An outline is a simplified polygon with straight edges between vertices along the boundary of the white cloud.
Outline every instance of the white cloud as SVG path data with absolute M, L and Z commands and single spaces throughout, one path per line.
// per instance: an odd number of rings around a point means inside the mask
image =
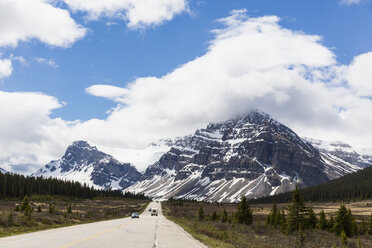
M 1 59 L 0 57 L 0 79 L 7 77 L 9 77 L 12 73 L 13 70 L 12 65 L 12 61 L 9 59 Z
M 174 16 L 186 10 L 187 8 L 187 0 L 104 0 L 106 1 L 98 0 L 64 0 L 73 11 L 80 11 L 88 13 L 88 19 L 96 19 L 103 17 L 117 18 L 126 20 L 128 27 L 133 29 L 144 28 L 148 26 L 159 25 L 166 21 L 172 20 Z
M 49 59 L 38 57 L 33 58 L 40 64 L 44 64 L 49 66 L 55 69 L 58 67 L 58 63 L 57 65 L 56 63 L 53 59 Z
M 248 19 L 243 11 L 235 11 L 232 16 L 220 20 L 226 27 L 214 31 L 216 37 L 211 41 L 206 54 L 179 67 L 165 76 L 159 78 L 155 77 L 139 78 L 132 82 L 119 97 L 120 101 L 116 100 L 118 96 L 116 90 L 111 96 L 109 91 L 94 95 L 114 99 L 119 103 L 106 120 L 93 120 L 82 123 L 77 127 L 82 134 L 97 143 L 109 147 L 134 147 L 143 145 L 154 139 L 190 133 L 210 122 L 221 121 L 255 108 L 261 109 L 294 129 L 300 134 L 316 138 L 335 140 L 341 139 L 357 146 L 370 146 L 372 118 L 365 114 L 372 110 L 371 101 L 360 97 L 342 83 L 348 66 L 338 65 L 332 52 L 321 44 L 321 37 L 288 30 L 278 25 L 279 17 L 269 16 Z M 105 130 L 102 136 L 98 130 Z
M 98 97 L 102 97 L 110 99 L 117 102 L 124 102 L 124 98 L 128 92 L 128 90 L 123 88 L 109 85 L 94 85 L 86 89 L 86 91 L 87 93 Z
M 346 78 L 351 87 L 355 89 L 358 95 L 365 96 L 372 96 L 372 51 L 358 56 L 354 58 L 353 62 L 351 64 L 348 68 L 346 74 Z
M 359 4 L 363 1 L 361 0 L 340 0 L 339 3 L 344 5 L 348 5 Z
M 9 116 L 8 121 L 0 124 L 0 161 L 12 161 L 14 167 L 17 163 L 26 164 L 43 165 L 53 158 L 61 156 L 68 143 L 77 139 L 85 139 L 124 161 L 128 161 L 127 152 L 129 148 L 138 149 L 142 148 L 155 139 L 188 134 L 210 122 L 222 121 L 255 108 L 266 112 L 304 136 L 329 140 L 342 140 L 358 147 L 371 147 L 372 134 L 370 130 L 372 123 L 372 101 L 356 93 L 369 84 L 355 82 L 360 79 L 352 76 L 354 71 L 363 79 L 368 79 L 369 75 L 365 69 L 369 61 L 370 54 L 358 56 L 351 65 L 342 65 L 338 64 L 332 51 L 321 44 L 321 37 L 285 29 L 278 24 L 279 18 L 274 16 L 266 16 L 258 18 L 248 18 L 243 11 L 235 11 L 230 17 L 222 19 L 223 28 L 213 31 L 216 37 L 210 42 L 207 53 L 178 67 L 164 76 L 139 78 L 122 88 L 108 85 L 93 85 L 85 90 L 90 94 L 111 99 L 118 104 L 105 119 L 93 119 L 83 122 L 69 123 L 60 119 L 53 119 L 49 115 L 52 110 L 62 106 L 55 98 L 33 93 L 0 93 L 0 107 L 0 116 Z M 30 97 L 29 104 L 25 104 L 24 96 Z M 137 167 L 143 171 L 144 163 Z
M 28 41 L 32 39 L 37 39 L 49 45 L 63 47 L 67 47 L 85 35 L 86 31 L 83 27 L 77 24 L 71 17 L 68 11 L 54 6 L 52 5 L 53 1 L 43 0 L 0 0 L 0 46 L 10 46 L 15 47 L 21 41 Z
M 59 118 L 53 119 L 49 117 L 52 110 L 63 106 L 56 98 L 39 93 L 21 92 L 12 92 L 14 93 L 0 91 L 0 115 L 7 118 L 2 118 L 0 124 L 0 167 L 9 170 L 31 170 L 47 161 L 55 158 L 61 155 L 60 153 L 70 141 L 70 131 L 67 123 Z

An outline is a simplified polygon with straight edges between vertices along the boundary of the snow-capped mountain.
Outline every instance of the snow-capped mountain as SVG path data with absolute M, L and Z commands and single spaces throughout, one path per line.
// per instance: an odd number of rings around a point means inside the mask
M 335 142 L 330 142 L 324 141 L 308 138 L 303 138 L 307 141 L 311 143 L 314 147 L 318 148 L 321 153 L 324 160 L 329 161 L 341 162 L 343 164 L 348 164 L 352 167 L 355 166 L 363 168 L 367 167 L 372 165 L 372 152 L 364 151 L 363 150 L 359 151 L 348 144 L 339 141 Z
M 3 173 L 7 173 L 7 171 L 0 167 L 0 172 Z
M 95 146 L 91 146 L 85 141 L 76 141 L 71 145 L 69 146 L 61 159 L 52 161 L 36 172 L 31 175 L 35 176 L 52 177 L 70 180 L 78 181 L 82 183 L 86 183 L 97 188 L 109 189 L 107 188 L 120 189 L 124 189 L 138 181 L 142 175 L 134 166 L 128 163 L 124 163 L 120 162 L 111 156 L 98 150 Z
M 319 184 L 357 170 L 361 167 L 356 165 L 327 156 L 321 152 L 310 143 L 301 138 L 289 128 L 273 119 L 267 114 L 256 111 L 248 114 L 222 123 L 210 124 L 204 129 L 198 130 L 192 135 L 172 140 L 161 141 L 170 145 L 170 150 L 162 156 L 160 160 L 149 166 L 141 180 L 129 187 L 127 191 L 141 192 L 155 199 L 184 198 L 212 201 L 235 202 L 243 195 L 252 198 L 270 195 L 294 189 L 296 184 L 303 187 Z

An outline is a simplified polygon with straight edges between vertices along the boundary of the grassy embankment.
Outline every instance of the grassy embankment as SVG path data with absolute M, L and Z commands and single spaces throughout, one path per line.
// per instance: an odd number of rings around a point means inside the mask
M 236 224 L 231 217 L 233 213 L 237 210 L 237 204 L 225 204 L 192 202 L 168 201 L 163 203 L 163 211 L 166 216 L 181 226 L 197 239 L 203 242 L 209 247 L 227 248 L 234 247 L 238 248 L 261 247 L 285 248 L 298 246 L 298 238 L 297 234 L 287 235 L 283 233 L 278 229 L 266 225 L 266 220 L 272 206 L 271 204 L 258 204 L 251 206 L 252 208 L 254 217 L 252 225 L 248 226 Z M 340 237 L 330 232 L 317 229 L 304 230 L 305 243 L 303 247 L 325 247 L 329 248 L 336 247 L 357 247 L 358 237 L 348 238 L 348 245 L 342 246 Z M 372 201 L 364 201 L 347 204 L 345 205 L 350 208 L 360 226 L 362 220 L 368 223 L 372 210 Z M 314 204 L 307 204 L 308 207 L 312 207 L 317 214 L 323 209 L 329 218 L 332 213 L 334 217 L 341 203 L 316 203 Z M 359 239 L 364 248 L 372 247 L 372 235 L 364 234 L 359 236 Z M 229 221 L 224 223 L 219 220 L 211 220 L 214 212 L 220 215 L 225 208 L 229 217 Z M 202 222 L 198 218 L 198 211 L 201 205 L 203 207 L 205 218 Z M 279 209 L 285 209 L 287 215 L 288 204 L 278 204 Z
M 0 237 L 54 228 L 78 224 L 88 223 L 98 221 L 127 217 L 134 211 L 140 212 L 144 211 L 150 200 L 133 199 L 120 197 L 107 197 L 88 199 L 59 196 L 41 195 L 34 195 L 30 197 L 30 205 L 32 209 L 31 217 L 25 216 L 24 211 L 15 211 L 22 203 L 22 199 L 14 199 L 0 200 Z M 68 209 L 71 204 L 71 213 Z

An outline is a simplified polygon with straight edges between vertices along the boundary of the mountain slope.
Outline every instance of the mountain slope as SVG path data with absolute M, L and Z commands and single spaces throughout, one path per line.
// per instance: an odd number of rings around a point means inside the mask
M 69 146 L 61 159 L 52 161 L 36 172 L 31 175 L 34 176 L 53 177 L 57 178 L 78 181 L 98 188 L 109 189 L 107 188 L 120 189 L 124 189 L 139 180 L 142 174 L 138 172 L 136 168 L 130 164 L 119 162 L 111 156 L 98 150 L 95 146 L 90 146 L 86 141 L 76 141 L 71 145 Z
M 368 154 L 369 153 L 363 151 L 359 152 L 348 144 L 341 142 L 329 142 L 318 140 L 307 138 L 304 139 L 311 143 L 314 147 L 318 148 L 321 153 L 323 154 L 325 159 L 341 160 L 343 163 L 347 163 L 351 165 L 357 166 L 361 168 L 364 168 L 372 165 L 372 153 Z
M 222 123 L 210 124 L 204 129 L 198 130 L 192 135 L 172 140 L 167 140 L 171 150 L 163 155 L 160 160 L 149 167 L 140 181 L 128 188 L 129 191 L 142 192 L 153 198 L 166 199 L 171 197 L 213 201 L 236 202 L 242 194 L 249 198 L 253 198 L 280 193 L 294 189 L 296 184 L 305 187 L 322 183 L 339 176 L 359 169 L 359 167 L 351 168 L 348 164 L 342 163 L 338 164 L 325 162 L 320 152 L 309 143 L 302 139 L 290 129 L 264 113 L 256 111 L 248 114 Z M 339 170 L 337 174 L 333 167 Z M 344 170 L 339 169 L 340 165 Z

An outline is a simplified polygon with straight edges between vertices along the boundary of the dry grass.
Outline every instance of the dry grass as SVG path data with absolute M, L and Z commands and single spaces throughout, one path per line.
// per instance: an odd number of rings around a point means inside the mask
M 286 235 L 276 229 L 266 226 L 265 222 L 272 205 L 268 204 L 253 205 L 254 221 L 251 226 L 246 226 L 230 223 L 222 223 L 218 221 L 214 222 L 209 220 L 201 221 L 197 219 L 199 207 L 202 206 L 207 220 L 216 210 L 217 214 L 221 214 L 224 208 L 225 208 L 229 215 L 236 211 L 236 204 L 230 204 L 205 203 L 189 202 L 184 202 L 180 204 L 169 201 L 163 203 L 164 213 L 174 221 L 179 224 L 196 238 L 208 245 L 208 247 L 229 247 L 244 248 L 255 247 L 279 248 L 298 247 L 296 234 L 292 235 Z M 332 233 L 315 229 L 305 231 L 305 245 L 302 247 L 311 248 L 323 248 L 342 247 L 339 237 Z M 358 202 L 347 204 L 351 209 L 353 213 L 357 213 L 357 218 L 368 220 L 372 211 L 372 204 L 370 200 L 369 202 Z M 312 206 L 316 212 L 320 212 L 324 208 L 327 213 L 334 215 L 341 203 L 328 203 L 326 204 L 306 204 Z M 368 235 L 363 235 L 359 237 L 364 248 L 372 247 L 372 236 Z M 348 238 L 348 245 L 343 247 L 357 247 L 357 237 Z M 287 208 L 288 204 L 279 204 L 279 208 Z
M 8 236 L 16 234 L 65 226 L 77 224 L 125 217 L 129 216 L 132 212 L 142 212 L 150 201 L 144 200 L 117 198 L 83 199 L 76 199 L 64 197 L 36 196 L 30 197 L 30 203 L 33 210 L 30 220 L 25 217 L 23 211 L 15 211 L 16 206 L 21 204 L 22 200 L 0 200 L 0 237 Z M 54 213 L 49 213 L 49 204 L 52 204 L 55 211 Z M 71 204 L 72 208 L 72 213 L 67 213 L 67 207 Z M 12 213 L 12 221 L 9 220 L 10 213 Z M 41 212 L 38 212 L 38 206 L 41 206 Z

